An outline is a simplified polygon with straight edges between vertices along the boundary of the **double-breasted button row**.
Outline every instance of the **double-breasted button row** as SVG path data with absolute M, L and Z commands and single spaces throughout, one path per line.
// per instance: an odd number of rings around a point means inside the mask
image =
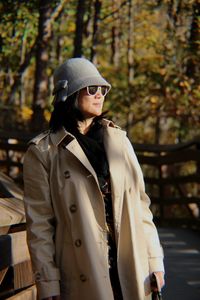
M 80 239 L 76 239 L 78 240 L 75 240 L 75 245 L 76 247 L 80 247 L 82 244 L 81 240 Z
M 41 278 L 41 274 L 38 272 L 37 272 L 33 275 L 35 275 L 35 280 L 36 282 L 40 280 Z

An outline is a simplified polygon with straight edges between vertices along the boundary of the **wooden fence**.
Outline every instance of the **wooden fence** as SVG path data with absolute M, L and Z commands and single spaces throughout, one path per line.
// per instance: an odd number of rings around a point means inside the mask
M 4 132 L 0 131 L 0 170 L 12 178 L 17 182 L 17 181 L 21 184 L 23 184 L 22 179 L 23 157 L 25 150 L 26 152 L 27 146 L 27 142 L 34 136 L 30 134 L 21 134 L 17 132 L 16 133 Z
M 157 222 L 162 225 L 185 225 L 200 228 L 200 164 L 200 139 L 197 138 L 189 142 L 172 145 L 161 145 L 139 144 L 134 144 L 134 148 L 137 154 L 138 159 L 142 167 L 145 177 L 147 192 L 150 196 L 152 203 L 152 208 L 157 205 L 154 216 Z
M 172 145 L 134 144 L 133 145 L 144 174 L 147 190 L 152 202 L 152 206 L 155 217 L 155 221 L 159 224 L 185 224 L 195 226 L 199 224 L 198 210 L 200 209 L 200 137 L 188 142 Z M 27 143 L 33 136 L 28 134 L 24 135 L 5 133 L 0 133 L 0 163 L 1 169 L 5 171 L 7 175 L 13 178 L 23 186 L 22 177 L 23 155 L 27 147 Z

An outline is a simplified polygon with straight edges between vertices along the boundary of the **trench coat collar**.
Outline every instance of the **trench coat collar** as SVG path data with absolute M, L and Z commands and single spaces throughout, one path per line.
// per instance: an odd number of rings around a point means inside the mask
M 70 132 L 66 131 L 64 127 L 63 126 L 60 130 L 55 133 L 51 133 L 50 136 L 51 134 L 51 140 L 54 145 L 54 146 L 58 146 L 66 137 L 66 136 L 70 136 L 72 138 L 70 139 L 75 139 L 75 138 Z M 119 128 L 119 127 L 115 125 L 112 121 L 106 119 L 102 119 L 101 122 L 104 127 L 115 127 Z
M 63 126 L 60 130 L 55 133 L 51 133 L 50 136 L 51 136 L 51 140 L 54 146 L 58 146 L 65 138 L 65 137 L 69 135 L 70 136 L 73 138 L 76 138 L 73 135 L 66 131 L 64 127 Z

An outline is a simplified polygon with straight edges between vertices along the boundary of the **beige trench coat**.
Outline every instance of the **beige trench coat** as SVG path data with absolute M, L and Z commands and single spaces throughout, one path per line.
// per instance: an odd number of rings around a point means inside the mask
M 38 291 L 39 299 L 54 295 L 61 294 L 61 299 L 68 300 L 114 300 L 109 277 L 108 250 L 106 236 L 106 230 L 104 204 L 97 178 L 93 168 L 75 138 L 63 129 L 54 134 L 49 132 L 40 135 L 33 140 L 25 155 L 24 162 L 25 210 L 26 208 L 28 242 Z M 125 132 L 118 128 L 111 122 L 104 120 L 104 142 L 110 170 L 111 180 L 114 219 L 118 259 L 118 267 L 123 296 L 124 300 L 143 300 L 150 299 L 149 274 L 154 271 L 164 271 L 163 264 L 163 255 L 156 229 L 152 221 L 152 215 L 149 209 L 150 200 L 145 193 L 142 173 L 134 152 Z

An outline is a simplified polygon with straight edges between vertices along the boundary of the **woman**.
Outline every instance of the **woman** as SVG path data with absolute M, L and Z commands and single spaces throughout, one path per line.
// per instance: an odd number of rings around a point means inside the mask
M 102 110 L 105 97 L 111 87 L 91 62 L 83 58 L 72 58 L 57 68 L 54 74 L 54 109 L 50 122 L 50 130 L 38 136 L 32 140 L 25 156 L 24 165 L 25 209 L 26 207 L 28 241 L 39 299 L 94 300 L 141 300 L 150 299 L 151 288 L 150 283 L 151 274 L 155 271 L 160 287 L 164 285 L 163 272 L 163 256 L 156 229 L 152 221 L 152 215 L 149 209 L 150 201 L 145 193 L 142 172 L 130 143 L 125 132 L 111 122 L 103 118 Z

